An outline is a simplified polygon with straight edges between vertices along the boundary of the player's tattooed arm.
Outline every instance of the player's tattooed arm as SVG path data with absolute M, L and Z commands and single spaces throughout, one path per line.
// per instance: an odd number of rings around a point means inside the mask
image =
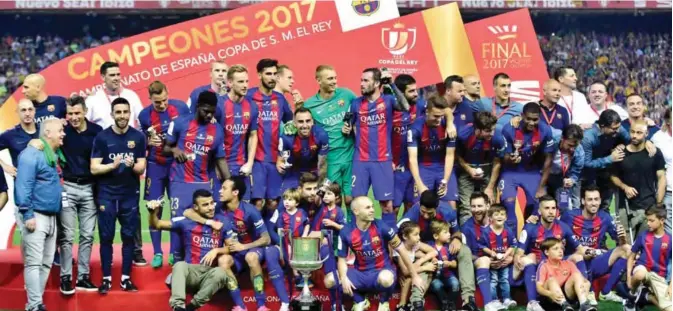
M 318 174 L 319 180 L 325 180 L 326 176 L 327 168 L 327 163 L 326 156 L 322 155 L 318 155 Z
M 659 170 L 656 172 L 657 178 L 657 190 L 656 203 L 658 207 L 663 207 L 667 184 L 666 175 L 666 171 L 664 170 Z
M 158 215 L 161 204 L 162 204 L 162 200 L 155 200 L 153 201 L 147 201 L 146 204 L 147 209 L 150 211 L 149 216 L 149 221 L 150 227 L 155 229 L 162 230 L 172 230 L 172 222 L 168 220 L 161 220 Z
M 393 85 L 395 84 L 391 84 L 391 87 L 394 93 L 395 98 L 396 100 L 394 105 L 393 108 L 398 111 L 409 111 L 410 106 L 409 103 L 403 93 L 398 88 Z

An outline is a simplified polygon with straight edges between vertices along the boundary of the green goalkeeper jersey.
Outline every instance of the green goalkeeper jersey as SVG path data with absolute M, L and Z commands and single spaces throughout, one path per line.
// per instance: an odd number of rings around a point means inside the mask
M 309 98 L 304 102 L 303 106 L 310 110 L 316 124 L 320 125 L 328 133 L 330 148 L 327 155 L 327 159 L 328 163 L 339 163 L 352 161 L 354 147 L 352 137 L 347 137 L 342 134 L 343 120 L 344 114 L 350 110 L 351 101 L 357 97 L 353 92 L 345 88 L 336 88 L 334 96 L 329 99 L 322 99 L 318 93 Z

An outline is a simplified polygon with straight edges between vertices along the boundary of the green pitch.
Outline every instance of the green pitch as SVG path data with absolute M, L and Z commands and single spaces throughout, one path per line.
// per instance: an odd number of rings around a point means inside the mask
M 148 212 L 145 206 L 144 195 L 144 191 L 141 191 L 141 200 L 140 204 L 141 222 L 143 242 L 146 243 L 151 243 L 149 232 Z M 602 311 L 619 311 L 623 310 L 621 303 L 601 302 L 598 308 Z M 170 214 L 168 203 L 164 201 L 164 207 L 162 213 L 162 219 L 168 219 Z M 378 202 L 374 200 L 371 191 L 369 195 L 374 202 L 377 217 L 380 217 L 381 211 Z M 17 229 L 17 231 L 13 240 L 13 245 L 19 245 L 21 240 L 21 236 Z M 169 242 L 169 232 L 162 232 L 162 242 Z M 118 229 L 115 238 L 115 243 L 121 243 L 121 240 Z M 94 234 L 94 243 L 98 243 L 99 238 L 97 229 Z M 79 237 L 79 233 L 76 229 L 75 238 L 75 243 L 78 243 Z M 608 238 L 608 244 L 611 248 L 616 243 Z M 525 310 L 525 306 L 521 306 L 510 310 Z M 643 310 L 646 311 L 653 311 L 657 308 L 649 307 Z M 144 189 L 144 180 L 141 184 L 141 189 Z M 611 205 L 611 211 L 615 206 Z M 146 258 L 149 260 L 152 258 Z

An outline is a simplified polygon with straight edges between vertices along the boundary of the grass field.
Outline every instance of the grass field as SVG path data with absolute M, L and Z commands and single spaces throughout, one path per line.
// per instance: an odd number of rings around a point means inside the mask
M 148 212 L 145 206 L 145 202 L 142 197 L 145 191 L 141 191 L 141 201 L 140 205 L 141 221 L 143 241 L 145 243 L 150 243 L 148 216 Z M 601 302 L 598 307 L 599 311 L 619 311 L 623 310 L 622 305 L 618 303 L 606 302 Z M 169 215 L 168 203 L 164 204 L 162 219 L 168 219 Z M 13 244 L 15 245 L 19 245 L 21 240 L 20 234 L 18 232 L 14 235 Z M 168 242 L 169 238 L 169 232 L 162 232 L 162 241 Z M 377 217 L 380 217 L 381 211 L 377 202 L 375 201 L 375 208 Z M 99 239 L 97 229 L 94 234 L 94 243 L 98 243 Z M 118 229 L 115 238 L 115 243 L 121 243 Z M 647 307 L 642 311 L 653 311 L 657 308 L 651 307 Z M 614 246 L 615 242 L 608 238 L 608 246 Z M 521 307 L 517 307 L 510 310 L 525 310 L 525 306 Z M 75 236 L 75 243 L 78 243 L 78 229 Z M 141 189 L 144 189 L 144 181 L 141 184 Z M 611 205 L 611 209 L 613 209 L 615 205 Z M 145 258 L 150 262 L 151 258 Z M 369 196 L 373 199 L 371 192 Z M 0 310 L 1 311 L 11 311 L 9 310 Z

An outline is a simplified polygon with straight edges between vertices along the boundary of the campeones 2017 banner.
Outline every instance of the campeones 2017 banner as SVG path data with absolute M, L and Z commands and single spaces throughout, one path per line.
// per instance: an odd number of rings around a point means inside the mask
M 485 95 L 492 96 L 491 78 L 498 72 L 507 72 L 513 79 L 513 100 L 536 99 L 540 93 L 540 82 L 547 79 L 546 68 L 527 8 L 464 25 L 456 2 L 400 17 L 395 0 L 328 1 L 300 0 L 266 2 L 212 15 L 147 32 L 75 54 L 57 62 L 41 72 L 47 82 L 47 93 L 67 96 L 77 93 L 83 95 L 104 86 L 98 69 L 104 61 L 115 61 L 121 65 L 123 87 L 136 90 L 140 98 L 148 98 L 146 88 L 153 80 L 160 80 L 168 86 L 170 98 L 186 100 L 193 88 L 209 83 L 210 62 L 223 58 L 229 65 L 244 64 L 250 69 L 251 86 L 256 85 L 255 65 L 260 58 L 275 58 L 292 69 L 296 87 L 306 99 L 316 93 L 315 68 L 321 64 L 330 64 L 337 71 L 339 85 L 358 92 L 361 71 L 368 67 L 387 67 L 394 74 L 406 73 L 414 75 L 420 86 L 435 84 L 451 74 L 479 74 Z M 0 130 L 5 130 L 17 124 L 16 102 L 23 95 L 17 90 L 0 109 Z M 0 249 L 5 249 L 9 234 L 8 225 L 0 222 Z M 13 209 L 10 190 L 10 202 L 0 217 L 0 221 L 10 219 Z

